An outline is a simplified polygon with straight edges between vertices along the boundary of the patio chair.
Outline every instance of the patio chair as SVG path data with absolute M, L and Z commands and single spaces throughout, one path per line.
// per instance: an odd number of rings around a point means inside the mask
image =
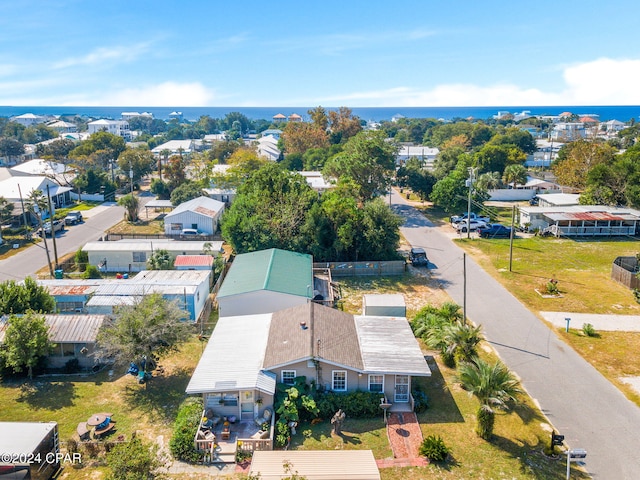
M 263 413 L 263 417 L 256 417 L 255 420 L 254 420 L 257 426 L 261 427 L 263 423 L 268 422 L 266 423 L 270 422 L 272 413 L 271 409 L 267 408 L 266 408 Z

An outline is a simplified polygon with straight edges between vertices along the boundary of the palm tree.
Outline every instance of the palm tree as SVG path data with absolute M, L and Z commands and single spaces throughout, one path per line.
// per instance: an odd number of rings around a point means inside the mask
M 138 220 L 138 210 L 139 204 L 138 200 L 136 196 L 132 194 L 128 194 L 118 199 L 118 205 L 123 206 L 126 210 L 126 216 L 129 221 L 134 222 Z
M 489 439 L 492 435 L 494 426 L 496 409 L 508 410 L 511 403 L 516 401 L 517 395 L 523 393 L 515 376 L 503 363 L 499 361 L 492 365 L 479 359 L 474 363 L 464 363 L 459 366 L 458 380 L 464 389 L 477 398 L 480 403 L 477 414 L 478 423 L 475 431 L 482 439 Z
M 518 183 L 522 184 L 526 183 L 527 179 L 527 169 L 523 165 L 517 164 L 513 164 L 507 166 L 504 171 L 503 176 L 503 180 L 505 184 L 513 183 L 513 188 L 515 189 Z
M 173 268 L 172 262 L 172 258 L 169 252 L 165 249 L 161 249 L 154 252 L 148 260 L 148 265 L 150 270 L 169 270 Z
M 476 181 L 475 188 L 481 190 L 490 190 L 498 188 L 501 184 L 500 172 L 487 172 L 480 175 Z
M 457 324 L 447 325 L 443 330 L 443 339 L 447 345 L 446 350 L 448 354 L 453 355 L 457 362 L 471 362 L 475 360 L 477 356 L 477 346 L 482 340 L 482 327 L 465 324 L 455 323 Z

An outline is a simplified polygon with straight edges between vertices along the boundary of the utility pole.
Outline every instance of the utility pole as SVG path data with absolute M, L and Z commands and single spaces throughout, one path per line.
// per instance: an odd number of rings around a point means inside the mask
M 467 312 L 466 304 L 467 296 L 466 291 L 467 293 L 466 283 L 467 285 L 466 259 L 466 252 L 463 252 L 463 324 L 467 325 L 466 324 Z
M 469 189 L 468 192 L 467 218 L 467 238 L 470 239 L 470 226 L 471 204 L 472 190 L 473 186 L 474 176 L 476 168 L 472 167 L 468 168 L 469 175 L 469 179 L 467 180 Z
M 512 272 L 513 247 L 513 243 L 515 227 L 515 203 L 512 207 L 512 218 L 510 235 L 509 264 L 509 272 Z
M 59 268 L 57 249 L 57 245 L 56 245 L 54 224 L 52 204 L 51 200 L 50 191 L 50 187 L 51 186 L 47 185 L 47 193 L 49 213 L 49 219 L 51 226 L 51 232 L 54 251 L 55 269 L 58 270 Z M 46 232 L 43 232 L 43 235 L 46 236 Z

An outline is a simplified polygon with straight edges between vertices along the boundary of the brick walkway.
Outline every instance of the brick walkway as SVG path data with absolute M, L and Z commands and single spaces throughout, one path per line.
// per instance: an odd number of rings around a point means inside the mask
M 423 439 L 422 433 L 418 422 L 415 413 L 410 412 L 408 413 L 393 413 L 389 415 L 387 426 L 387 432 L 390 444 L 394 455 L 394 459 L 381 459 L 376 461 L 379 468 L 416 466 L 423 466 L 429 463 L 424 457 L 420 457 L 418 452 Z

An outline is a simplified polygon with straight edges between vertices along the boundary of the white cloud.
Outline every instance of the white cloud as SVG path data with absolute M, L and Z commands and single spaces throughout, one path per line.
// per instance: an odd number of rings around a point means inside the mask
M 131 62 L 141 55 L 148 51 L 150 45 L 146 43 L 139 43 L 139 44 L 127 46 L 117 46 L 108 48 L 104 47 L 98 48 L 87 54 L 79 57 L 69 57 L 53 64 L 53 68 L 60 69 L 82 65 L 87 66 L 95 66 L 103 63 L 124 62 Z
M 149 106 L 207 106 L 214 98 L 214 93 L 199 82 L 187 83 L 165 82 L 160 84 L 144 86 L 139 88 L 125 89 L 120 91 L 108 93 L 97 99 L 92 99 L 90 103 L 83 102 L 83 104 L 110 106 L 126 106 L 130 105 Z
M 640 75 L 640 60 L 619 60 L 603 58 L 597 60 L 571 66 L 565 68 L 563 74 L 564 83 L 555 91 L 546 91 L 536 88 L 523 88 L 517 85 L 498 83 L 484 86 L 467 83 L 442 84 L 426 90 L 401 86 L 383 90 L 362 91 L 326 97 L 319 100 L 324 104 L 343 104 L 355 107 L 363 106 L 515 106 L 580 105 L 640 105 L 640 89 L 636 88 L 637 79 Z M 307 104 L 316 104 L 317 100 Z

